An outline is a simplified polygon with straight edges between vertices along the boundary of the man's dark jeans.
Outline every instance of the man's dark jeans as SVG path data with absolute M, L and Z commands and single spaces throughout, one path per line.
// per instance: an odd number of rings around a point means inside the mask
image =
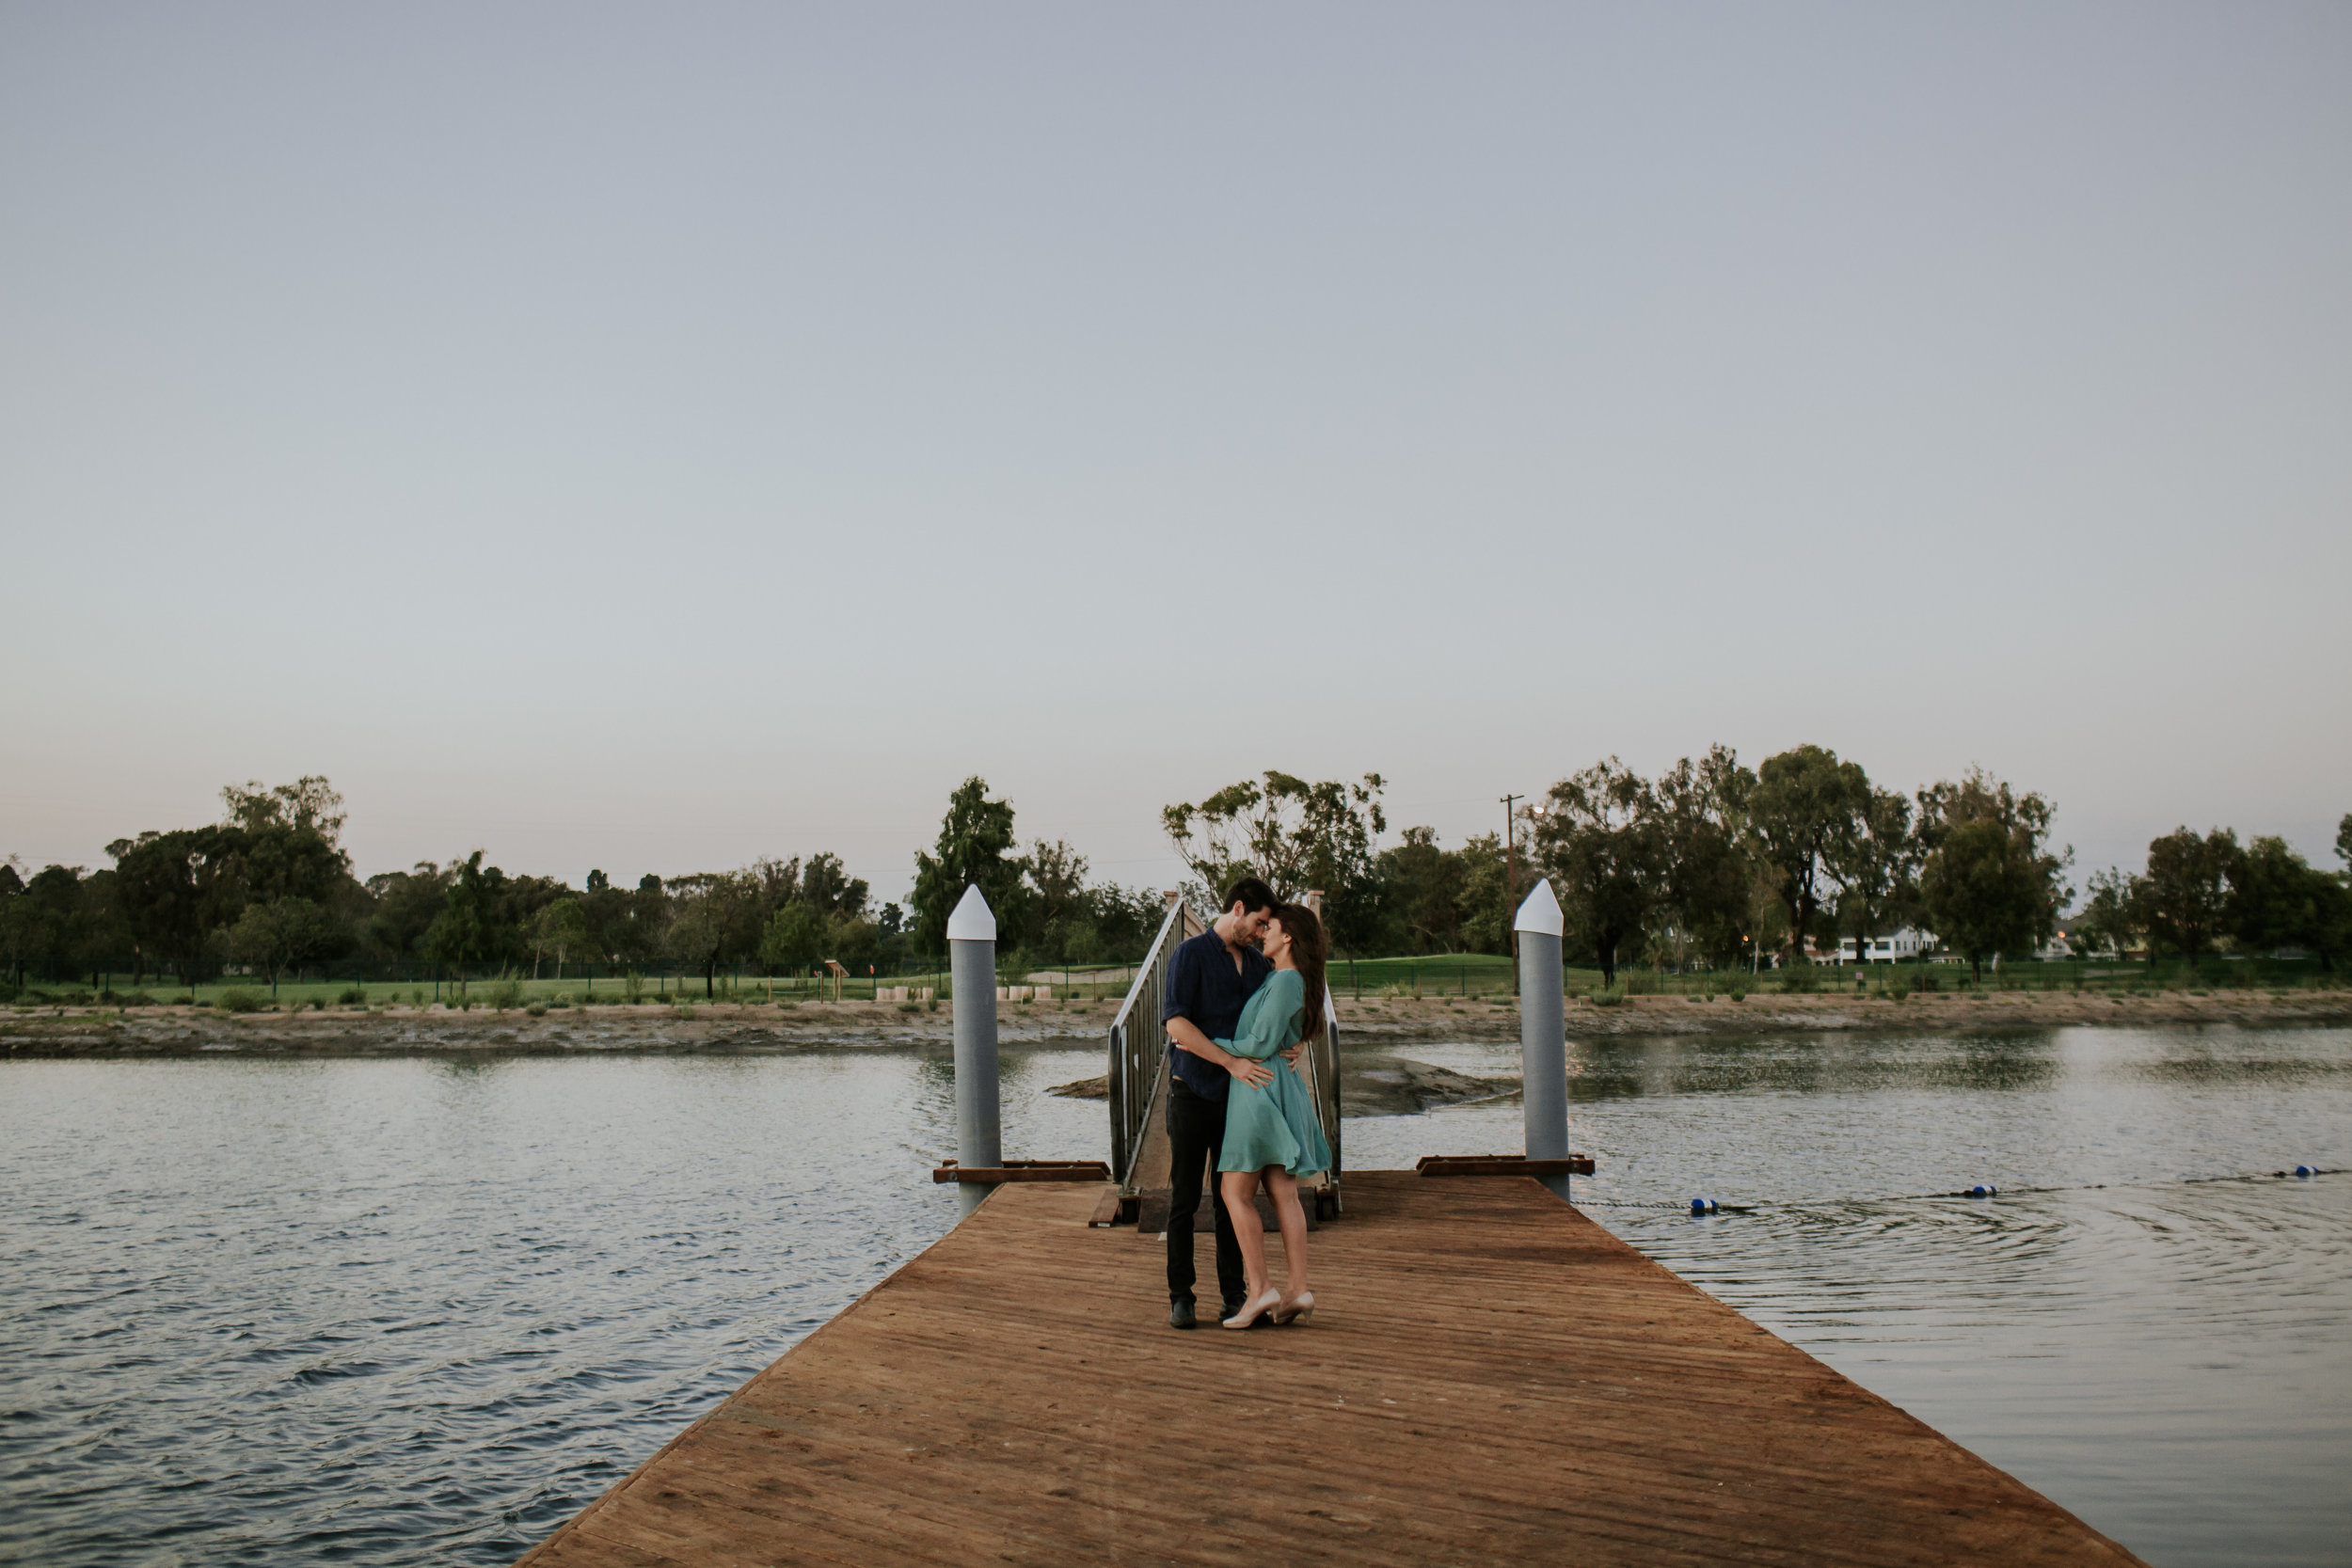
M 1229 1211 L 1216 1196 L 1218 1183 L 1217 1164 L 1224 1132 L 1226 1103 L 1199 1097 L 1179 1080 L 1170 1079 L 1168 1119 L 1171 1162 L 1170 1209 L 1166 1234 L 1168 1291 L 1171 1301 L 1195 1299 L 1194 1222 L 1205 1178 L 1214 1203 L 1216 1265 L 1223 1300 L 1240 1302 L 1247 1291 L 1244 1265 Z

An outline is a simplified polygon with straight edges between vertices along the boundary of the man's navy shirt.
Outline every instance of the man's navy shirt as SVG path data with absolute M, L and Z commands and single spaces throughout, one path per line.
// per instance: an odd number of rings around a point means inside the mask
M 1171 958 L 1163 1006 L 1163 1022 L 1183 1016 L 1214 1041 L 1234 1037 L 1245 1004 L 1271 974 L 1274 966 L 1254 945 L 1243 944 L 1239 969 L 1215 928 L 1180 944 Z M 1171 1044 L 1172 1069 L 1177 1079 L 1202 1099 L 1222 1101 L 1227 1095 L 1231 1076 L 1224 1069 Z

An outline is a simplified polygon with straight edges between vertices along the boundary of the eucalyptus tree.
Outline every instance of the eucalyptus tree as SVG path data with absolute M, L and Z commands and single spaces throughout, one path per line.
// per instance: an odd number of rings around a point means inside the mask
M 1535 816 L 1534 846 L 1537 863 L 1559 895 L 1571 941 L 1593 956 L 1607 985 L 1613 985 L 1621 953 L 1637 945 L 1662 896 L 1669 844 L 1653 787 L 1613 756 L 1554 784 L 1548 793 L 1545 811 Z
M 1917 908 L 1921 845 L 1913 831 L 1912 800 L 1899 792 L 1869 788 L 1855 819 L 1854 830 L 1831 856 L 1830 868 L 1838 885 L 1835 911 L 1842 930 L 1856 941 L 1856 962 L 1868 963 L 1873 938 L 1910 920 Z
M 2073 919 L 2075 934 L 2081 937 L 2086 949 L 2095 951 L 2103 946 L 2120 955 L 2135 944 L 2141 931 L 2136 912 L 2135 879 L 2112 866 L 2091 874 L 2087 879 L 2084 903 Z
M 2149 934 L 2152 946 L 2179 955 L 2193 963 L 2211 950 L 2231 931 L 2234 884 L 2243 881 L 2245 856 L 2233 831 L 2217 827 L 2201 837 L 2185 826 L 2151 841 L 2145 872 L 2137 884 L 2137 912 Z
M 2062 879 L 2072 849 L 2053 850 L 2048 843 L 2055 808 L 2038 793 L 2020 793 L 1977 768 L 1956 782 L 1940 782 L 1918 792 L 1918 835 L 1923 852 L 1919 888 L 1924 911 L 1940 942 L 1970 960 L 1973 974 L 1980 979 L 1983 959 L 1999 954 L 2030 952 L 2054 935 L 2058 912 L 2073 895 Z
M 990 800 L 985 780 L 973 775 L 952 793 L 932 853 L 916 852 L 916 874 L 911 901 L 914 908 L 915 944 L 926 955 L 946 952 L 947 919 L 968 886 L 978 886 L 1002 928 L 1018 928 L 1023 915 L 1025 862 L 1015 854 L 1014 808 L 1009 800 Z
M 1336 947 L 1358 952 L 1379 934 L 1383 911 L 1376 840 L 1386 830 L 1382 776 L 1367 772 L 1358 783 L 1314 782 L 1269 768 L 1259 780 L 1243 780 L 1196 802 L 1172 803 L 1162 810 L 1162 827 L 1209 902 L 1244 873 L 1258 876 L 1285 900 L 1316 889 L 1324 893 L 1323 918 Z
M 1756 786 L 1748 793 L 1746 823 L 1750 849 L 1764 867 L 1787 916 L 1788 951 L 1793 960 L 1804 962 L 1808 937 L 1817 914 L 1835 898 L 1835 864 L 1851 851 L 1872 795 L 1865 769 L 1819 746 L 1804 744 L 1765 759 L 1757 769 Z
M 1717 744 L 1696 761 L 1687 756 L 1657 778 L 1653 795 L 1664 835 L 1662 905 L 1700 957 L 1711 965 L 1727 966 L 1738 962 L 1745 934 L 1752 928 L 1749 905 L 1756 872 L 1744 842 L 1747 804 L 1756 784 L 1755 773 L 1739 764 L 1732 749 Z

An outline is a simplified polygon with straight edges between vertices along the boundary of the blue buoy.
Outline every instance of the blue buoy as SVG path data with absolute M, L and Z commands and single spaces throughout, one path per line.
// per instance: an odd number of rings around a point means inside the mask
M 1990 1197 L 1997 1195 L 1997 1187 L 1987 1184 L 1979 1184 L 1970 1188 L 1966 1196 L 1973 1197 Z
M 1715 1200 L 1704 1197 L 1694 1197 L 1690 1200 L 1690 1212 L 1694 1214 L 1703 1214 L 1716 1212 L 1718 1206 Z
M 2314 1168 L 2308 1165 L 2298 1164 L 2294 1171 L 2297 1178 L 2309 1178 L 2316 1174 Z

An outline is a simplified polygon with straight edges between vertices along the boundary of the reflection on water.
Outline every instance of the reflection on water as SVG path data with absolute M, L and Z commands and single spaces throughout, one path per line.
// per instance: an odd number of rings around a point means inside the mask
M 849 1053 L 758 1057 L 10 1064 L 0 1068 L 0 1559 L 72 1563 L 504 1562 L 953 1221 L 954 1197 L 927 1176 L 952 1138 L 952 1077 L 944 1053 Z M 1577 1197 L 1634 1244 L 2065 1503 L 2159 1564 L 2344 1561 L 2352 1512 L 2336 1479 L 2352 1454 L 2352 1179 L 2200 1180 L 2296 1164 L 2352 1166 L 2352 1031 L 2082 1031 L 1944 1038 L 1623 1039 L 1575 1044 L 1575 1143 L 1601 1160 Z M 1097 1069 L 1091 1051 L 1007 1053 L 1007 1149 L 1041 1157 L 1100 1156 L 1104 1107 L 1040 1091 Z M 1350 1162 L 1365 1167 L 1517 1147 L 1515 1103 L 1349 1123 Z M 1406 1053 L 1478 1075 L 1515 1066 L 1515 1048 L 1454 1044 Z M 1748 1212 L 1694 1221 L 1679 1207 L 1702 1192 Z M 2004 1189 L 1994 1202 L 1934 1196 L 1981 1180 Z

